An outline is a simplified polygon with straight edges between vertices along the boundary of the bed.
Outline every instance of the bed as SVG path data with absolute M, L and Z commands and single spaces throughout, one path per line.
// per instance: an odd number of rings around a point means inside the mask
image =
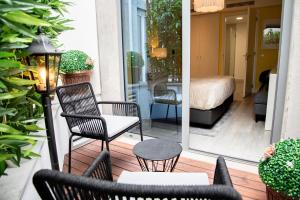
M 196 126 L 203 126 L 212 127 L 223 115 L 228 109 L 233 101 L 233 95 L 235 87 L 234 82 L 234 78 L 230 76 L 216 76 L 212 77 L 208 77 L 197 79 L 191 79 L 190 90 L 190 119 L 191 125 Z

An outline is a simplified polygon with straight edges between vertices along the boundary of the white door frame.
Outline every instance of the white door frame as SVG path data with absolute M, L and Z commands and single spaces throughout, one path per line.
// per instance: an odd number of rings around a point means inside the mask
M 281 31 L 281 36 L 279 48 L 277 78 L 276 93 L 274 106 L 273 119 L 273 123 L 271 133 L 271 139 L 270 143 L 276 142 L 280 140 L 282 136 L 282 130 L 284 111 L 285 101 L 286 95 L 287 77 L 290 55 L 290 51 L 291 37 L 293 17 L 294 0 L 283 0 L 282 4 Z
M 190 106 L 189 102 L 190 102 L 189 96 L 190 78 L 190 43 L 191 19 L 191 15 L 190 11 L 191 1 L 189 0 L 182 0 L 182 145 L 185 150 L 189 149 L 189 120 Z

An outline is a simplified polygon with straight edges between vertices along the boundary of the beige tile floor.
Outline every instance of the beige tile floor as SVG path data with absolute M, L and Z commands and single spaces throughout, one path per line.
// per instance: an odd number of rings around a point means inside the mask
M 253 108 L 252 97 L 248 97 L 241 101 L 235 101 L 229 110 L 213 128 L 208 130 L 200 128 L 192 128 L 190 134 L 190 148 L 196 150 L 233 157 L 236 158 L 251 161 L 258 162 L 261 157 L 264 150 L 269 144 L 270 138 L 270 132 L 264 130 L 264 122 L 255 122 L 253 115 Z M 207 135 L 209 132 L 212 136 Z

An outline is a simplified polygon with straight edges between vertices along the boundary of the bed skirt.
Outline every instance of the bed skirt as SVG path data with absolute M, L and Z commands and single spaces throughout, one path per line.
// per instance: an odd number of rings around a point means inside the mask
M 208 110 L 202 110 L 198 109 L 190 108 L 190 125 L 193 126 L 208 128 L 212 128 L 215 123 L 220 119 L 229 108 L 231 104 L 233 101 L 233 95 L 232 95 L 226 99 L 221 105 L 215 108 Z

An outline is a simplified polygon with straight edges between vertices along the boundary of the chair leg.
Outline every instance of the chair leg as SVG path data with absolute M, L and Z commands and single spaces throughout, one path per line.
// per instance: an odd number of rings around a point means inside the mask
M 72 145 L 72 139 L 73 135 L 72 134 L 69 138 L 69 147 L 68 162 L 68 173 L 71 173 L 71 159 Z
M 140 131 L 141 141 L 143 141 L 143 136 L 142 127 L 142 123 L 141 121 L 139 125 Z
M 167 111 L 165 119 L 166 118 L 167 121 L 168 117 L 169 107 L 170 105 L 168 103 Z
M 152 119 L 152 115 L 153 103 L 151 103 L 150 108 L 150 119 Z
M 103 151 L 104 147 L 104 140 L 102 140 L 101 151 Z
M 108 152 L 109 150 L 109 143 L 110 142 L 106 141 L 106 148 Z
M 177 105 L 175 105 L 175 109 L 176 119 L 176 123 L 178 126 L 178 114 Z

